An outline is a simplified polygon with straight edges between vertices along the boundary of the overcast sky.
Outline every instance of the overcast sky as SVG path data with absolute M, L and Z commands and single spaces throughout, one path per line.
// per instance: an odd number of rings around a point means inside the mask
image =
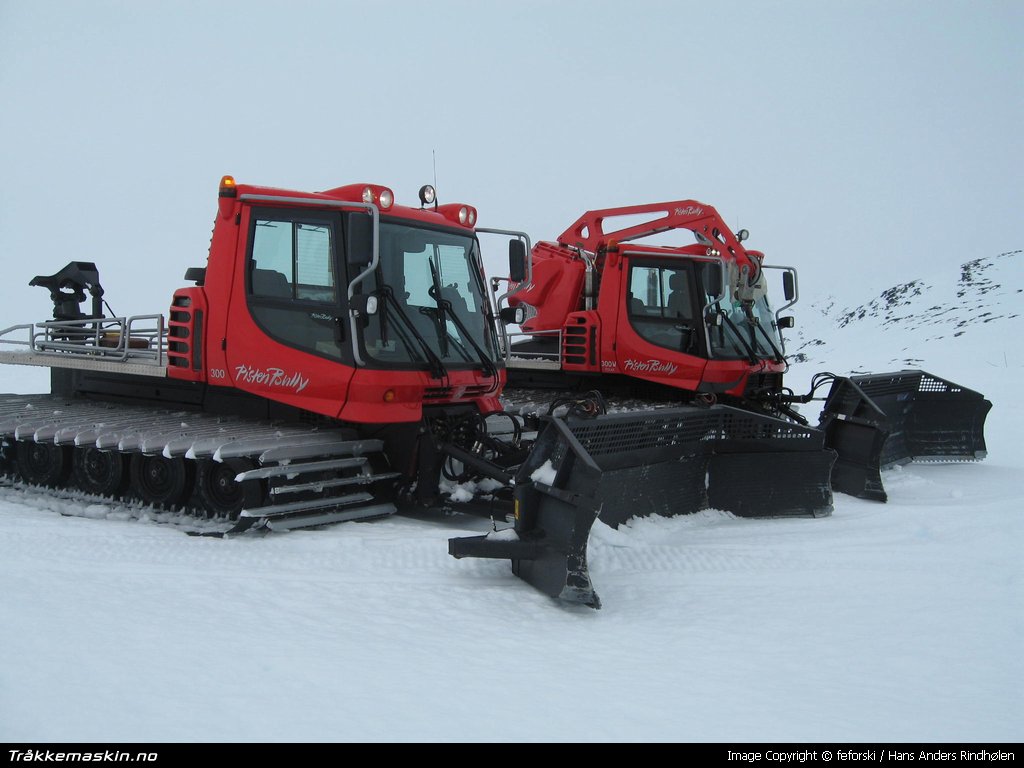
M 750 229 L 750 246 L 766 251 L 770 261 L 798 266 L 805 294 L 855 291 L 925 274 L 929 267 L 1019 248 L 1024 166 L 1024 2 L 925 2 L 598 2 L 194 2 L 0 0 L 0 255 L 4 266 L 0 326 L 49 316 L 45 292 L 26 283 L 75 259 L 97 261 L 110 303 L 119 314 L 164 311 L 187 266 L 204 264 L 220 177 L 310 191 L 367 180 L 392 186 L 400 203 L 414 204 L 417 187 L 432 180 L 431 152 L 436 152 L 439 197 L 477 205 L 482 226 L 522 228 L 538 239 L 552 239 L 586 209 L 690 197 L 715 206 L 731 226 Z

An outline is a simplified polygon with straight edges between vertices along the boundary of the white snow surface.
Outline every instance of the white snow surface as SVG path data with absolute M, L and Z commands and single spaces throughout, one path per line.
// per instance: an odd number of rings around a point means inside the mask
M 884 474 L 889 504 L 870 503 L 837 494 L 831 518 L 752 520 L 712 511 L 671 519 L 643 518 L 617 530 L 596 524 L 589 548 L 591 575 L 605 606 L 600 611 L 558 604 L 512 576 L 507 561 L 455 560 L 447 555 L 447 537 L 491 531 L 490 522 L 462 516 L 400 517 L 323 529 L 221 540 L 186 536 L 179 529 L 102 504 L 75 504 L 9 488 L 0 491 L 0 741 L 438 741 L 790 741 L 1020 741 L 1024 735 L 1024 566 L 1022 562 L 1020 350 L 1019 297 L 1003 298 L 1001 318 L 942 339 L 926 338 L 929 328 L 870 316 L 840 328 L 798 304 L 799 326 L 838 352 L 795 367 L 794 381 L 823 369 L 892 370 L 892 361 L 912 356 L 923 369 L 983 392 L 994 404 L 986 433 L 990 457 L 979 464 L 912 465 Z M 0 391 L 45 391 L 43 371 L 0 367 Z

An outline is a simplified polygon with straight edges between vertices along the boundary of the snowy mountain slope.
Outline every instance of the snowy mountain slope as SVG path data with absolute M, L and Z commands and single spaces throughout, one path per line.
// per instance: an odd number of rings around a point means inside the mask
M 932 372 L 982 391 L 994 404 L 987 431 L 990 458 L 976 465 L 912 465 L 884 474 L 891 501 L 885 506 L 837 495 L 832 517 L 814 520 L 747 520 L 712 511 L 681 518 L 639 520 L 616 531 L 597 524 L 590 545 L 591 572 L 605 607 L 600 611 L 560 606 L 513 578 L 506 562 L 456 561 L 447 555 L 447 537 L 487 530 L 487 522 L 467 518 L 420 516 L 229 540 L 190 537 L 124 507 L 59 501 L 11 487 L 0 490 L 0 740 L 378 740 L 541 741 L 698 740 L 1017 741 L 1024 737 L 1024 535 L 1018 478 L 1024 470 L 1019 384 L 1024 363 L 1016 346 L 1020 254 L 996 257 L 976 274 L 996 286 L 984 291 L 972 275 L 961 298 L 958 277 L 944 282 L 935 274 L 890 302 L 883 298 L 841 327 L 849 301 L 815 302 L 823 320 L 809 320 L 808 303 L 796 308 L 808 358 L 790 374 L 902 367 L 911 356 Z M 47 381 L 39 370 L 0 367 L 0 390 L 39 391 Z M 999 316 L 958 327 L 956 322 L 983 312 Z
M 1024 251 L 1017 250 L 967 261 L 957 270 L 937 270 L 920 278 L 894 285 L 863 303 L 852 306 L 832 295 L 801 301 L 793 310 L 798 322 L 786 347 L 797 376 L 825 368 L 839 374 L 860 371 L 895 370 L 933 365 L 936 374 L 942 376 L 941 367 L 970 365 L 972 377 L 989 368 L 1024 365 L 1024 351 L 1018 341 L 1024 337 Z

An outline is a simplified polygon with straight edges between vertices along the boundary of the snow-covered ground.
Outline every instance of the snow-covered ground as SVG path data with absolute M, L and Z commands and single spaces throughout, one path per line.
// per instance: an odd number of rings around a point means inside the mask
M 885 370 L 911 354 L 924 369 L 984 392 L 994 404 L 987 431 L 989 459 L 972 465 L 914 465 L 884 474 L 891 502 L 882 505 L 837 495 L 831 518 L 757 521 L 711 511 L 683 518 L 639 520 L 617 531 L 597 524 L 589 548 L 592 576 L 605 606 L 600 611 L 561 606 L 512 577 L 507 563 L 451 559 L 446 538 L 487 529 L 472 518 L 402 517 L 325 529 L 222 540 L 187 536 L 172 527 L 134 519 L 115 508 L 78 506 L 10 488 L 0 489 L 0 741 L 102 740 L 579 740 L 765 740 L 1018 741 L 1024 738 L 1024 525 L 1021 518 L 1021 318 L 1010 317 L 1021 300 L 1007 293 L 1000 318 L 945 338 L 869 314 L 841 328 L 802 303 L 798 321 L 827 351 L 794 370 L 794 382 L 818 370 Z M 32 369 L 0 368 L 0 391 L 42 391 L 46 380 Z M 1020 275 L 1020 255 L 1006 261 Z

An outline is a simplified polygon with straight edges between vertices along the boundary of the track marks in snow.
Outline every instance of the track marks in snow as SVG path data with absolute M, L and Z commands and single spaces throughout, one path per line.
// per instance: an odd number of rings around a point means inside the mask
M 466 579 L 469 584 L 482 578 L 492 583 L 523 587 L 512 575 L 507 561 L 456 560 L 447 554 L 447 540 L 450 536 L 479 534 L 488 523 L 468 518 L 461 527 L 451 520 L 410 519 L 398 517 L 364 523 L 352 522 L 316 530 L 248 534 L 224 539 L 189 536 L 181 529 L 143 517 L 94 519 L 80 515 L 67 516 L 69 501 L 48 499 L 39 492 L 0 487 L 0 505 L 3 509 L 5 535 L 0 538 L 0 557 L 9 563 L 21 562 L 28 571 L 45 564 L 47 571 L 72 575 L 83 566 L 140 579 L 170 577 L 185 570 L 212 583 L 249 583 L 256 589 L 293 588 L 309 583 L 318 585 L 391 584 Z
M 650 546 L 631 548 L 627 550 L 592 547 L 590 557 L 591 568 L 595 574 L 624 572 L 653 573 L 659 572 L 690 573 L 750 572 L 768 570 L 791 570 L 807 566 L 807 560 L 783 551 L 761 550 L 757 551 L 745 548 L 729 549 L 715 549 L 695 544 L 688 547 L 670 546 Z
M 593 574 L 639 573 L 673 572 L 682 574 L 801 570 L 812 566 L 814 560 L 805 552 L 787 545 L 787 531 L 802 539 L 823 519 L 753 520 L 740 518 L 725 512 L 707 510 L 689 516 L 673 518 L 635 518 L 616 530 L 598 522 L 591 533 L 590 562 Z

